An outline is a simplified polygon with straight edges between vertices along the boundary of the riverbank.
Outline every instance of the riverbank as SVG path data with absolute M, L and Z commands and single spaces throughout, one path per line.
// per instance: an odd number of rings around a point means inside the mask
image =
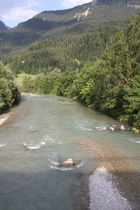
M 94 150 L 94 154 L 98 155 L 100 161 L 99 168 L 98 168 L 90 175 L 89 179 L 89 183 L 90 205 L 90 209 L 100 209 L 104 210 L 107 209 L 111 209 L 115 210 L 124 208 L 128 210 L 137 210 L 139 209 L 140 201 L 140 192 L 139 177 L 139 173 L 136 169 L 132 170 L 131 166 L 121 157 L 113 151 L 104 150 L 100 144 L 100 146 L 99 150 L 97 145 L 96 144 L 96 148 L 94 144 L 95 149 Z M 92 207 L 96 206 L 96 208 Z
M 104 166 L 101 167 L 96 169 L 96 171 L 91 175 L 90 176 L 89 181 L 90 185 L 89 183 L 90 204 L 90 209 L 92 210 L 96 209 L 100 209 L 104 210 L 109 209 L 115 210 L 122 209 L 132 210 L 132 208 L 131 204 L 126 197 L 124 197 L 118 188 L 118 179 L 115 180 L 115 177 L 109 172 L 107 170 Z
M 114 149 L 100 143 L 95 140 L 91 140 L 87 138 L 81 138 L 81 136 L 74 136 L 76 142 L 80 143 L 81 147 L 87 152 L 91 155 L 96 156 L 99 161 L 97 169 L 91 173 L 87 179 L 87 184 L 85 184 L 83 192 L 89 200 L 89 209 L 93 210 L 98 209 L 106 210 L 107 209 L 111 209 L 115 210 L 122 209 L 121 207 L 127 207 L 124 209 L 130 210 L 138 210 L 140 205 L 140 193 L 139 188 L 140 190 L 139 164 L 136 164 L 137 160 L 134 159 L 134 162 L 132 163 L 129 162 L 129 155 L 127 160 L 120 154 L 114 150 Z M 87 206 L 87 201 L 85 201 L 85 202 Z M 98 207 L 101 203 L 103 204 Z M 88 207 L 84 209 L 88 209 Z
M 3 113 L 5 114 L 1 114 L 0 117 L 0 125 L 1 125 L 9 118 L 10 114 L 8 113 Z

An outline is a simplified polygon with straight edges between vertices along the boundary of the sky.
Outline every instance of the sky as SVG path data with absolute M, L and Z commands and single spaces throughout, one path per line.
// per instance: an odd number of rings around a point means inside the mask
M 93 0 L 0 0 L 0 20 L 2 21 L 8 26 L 12 28 L 18 25 L 18 23 L 19 23 L 23 22 L 44 11 L 57 10 L 66 9 L 74 7 L 78 5 L 82 5 L 82 4 L 91 2 Z

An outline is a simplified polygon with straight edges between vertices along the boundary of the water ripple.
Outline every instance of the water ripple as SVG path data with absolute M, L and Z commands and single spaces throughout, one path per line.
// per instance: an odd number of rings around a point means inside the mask
M 33 145 L 35 144 L 30 144 L 23 142 L 23 145 L 28 149 L 32 150 L 36 150 L 40 148 L 41 146 L 41 144 L 39 144 Z
M 6 146 L 8 144 L 6 143 L 0 143 L 0 148 Z

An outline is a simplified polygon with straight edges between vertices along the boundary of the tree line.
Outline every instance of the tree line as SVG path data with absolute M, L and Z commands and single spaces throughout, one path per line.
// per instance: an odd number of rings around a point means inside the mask
M 84 102 L 87 105 L 116 118 L 127 123 L 132 124 L 136 126 L 140 126 L 140 13 L 136 18 L 132 17 L 130 26 L 126 30 L 122 30 L 116 33 L 110 42 L 109 42 L 100 59 L 96 59 L 96 61 L 90 61 L 85 64 L 80 70 L 74 67 L 69 68 L 64 72 L 58 68 L 54 68 L 53 71 L 42 74 L 37 76 L 33 81 L 32 78 L 26 76 L 23 81 L 23 91 L 35 93 L 50 94 L 55 94 L 61 96 L 71 97 L 76 100 Z

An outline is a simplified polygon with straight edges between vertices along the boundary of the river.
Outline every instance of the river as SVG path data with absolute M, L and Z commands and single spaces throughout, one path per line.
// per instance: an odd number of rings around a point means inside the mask
M 106 128 L 113 124 L 121 125 L 120 122 L 71 100 L 62 97 L 52 96 L 45 96 L 22 94 L 21 104 L 11 109 L 10 116 L 0 127 L 0 210 L 84 210 L 88 209 L 95 210 L 116 210 L 139 209 L 140 205 L 140 135 L 134 133 L 128 129 L 128 131 L 123 131 L 109 132 Z M 75 166 L 61 166 L 60 163 L 69 158 L 80 160 Z M 104 130 L 94 130 L 95 127 L 100 127 Z

